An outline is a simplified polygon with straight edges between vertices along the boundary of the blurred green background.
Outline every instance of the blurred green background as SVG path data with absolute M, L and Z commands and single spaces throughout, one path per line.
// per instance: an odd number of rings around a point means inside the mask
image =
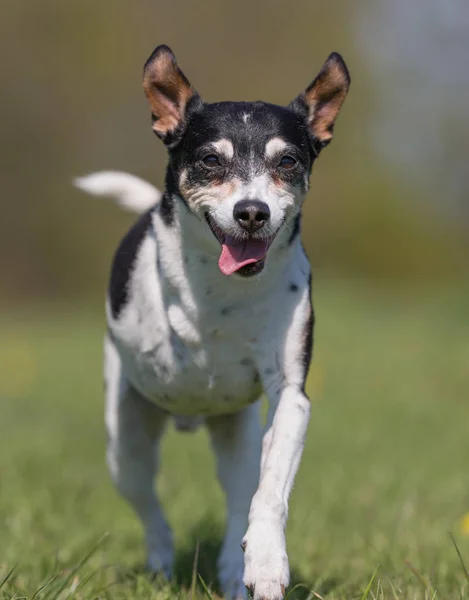
M 304 241 L 316 268 L 359 277 L 444 279 L 467 276 L 469 216 L 467 158 L 469 151 L 469 72 L 467 68 L 469 7 L 464 0 L 373 1 L 296 1 L 293 6 L 277 0 L 250 2 L 140 0 L 136 2 L 81 0 L 14 0 L 3 4 L 0 28 L 2 140 L 1 146 L 2 216 L 0 221 L 1 301 L 26 303 L 35 298 L 103 297 L 112 251 L 131 218 L 100 202 L 85 196 L 71 188 L 72 177 L 101 169 L 123 169 L 162 185 L 166 151 L 151 132 L 149 113 L 141 87 L 142 65 L 154 47 L 163 42 L 171 46 L 189 79 L 207 101 L 262 99 L 286 104 L 312 80 L 331 50 L 342 53 L 352 74 L 352 88 L 336 127 L 336 138 L 316 164 L 311 192 L 306 205 Z
M 467 477 L 469 402 L 469 168 L 469 5 L 466 0 L 428 0 L 248 1 L 10 0 L 1 4 L 0 32 L 1 184 L 0 263 L 0 599 L 125 598 L 165 600 L 203 598 L 203 589 L 188 594 L 196 539 L 200 541 L 200 568 L 211 589 L 215 589 L 215 550 L 219 547 L 223 508 L 204 431 L 185 438 L 171 432 L 165 443 L 160 490 L 178 541 L 176 584 L 159 589 L 132 568 L 144 559 L 138 522 L 111 488 L 104 462 L 105 435 L 102 420 L 101 344 L 104 328 L 103 303 L 112 253 L 133 218 L 104 201 L 88 197 L 71 187 L 73 177 L 104 169 L 122 169 L 162 185 L 166 160 L 164 147 L 151 132 L 149 111 L 140 85 L 143 63 L 157 44 L 170 44 L 188 78 L 207 101 L 260 99 L 286 104 L 308 85 L 332 50 L 343 54 L 352 75 L 352 88 L 337 122 L 335 139 L 317 161 L 305 210 L 303 240 L 313 264 L 317 323 L 314 359 L 307 387 L 314 407 L 305 455 L 292 498 L 288 537 L 293 579 L 331 600 L 361 597 L 377 564 L 381 565 L 369 598 L 469 598 L 469 583 L 447 532 L 452 531 L 464 558 L 469 556 L 469 484 Z M 104 531 L 111 531 L 111 540 L 77 572 L 75 567 Z M 290 597 L 312 599 L 298 590 Z

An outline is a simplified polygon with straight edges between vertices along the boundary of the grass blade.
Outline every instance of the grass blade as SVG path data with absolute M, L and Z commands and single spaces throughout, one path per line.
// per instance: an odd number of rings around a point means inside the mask
M 43 590 L 44 590 L 58 579 L 60 575 L 60 573 L 58 573 L 50 578 L 42 585 L 38 588 L 31 598 L 31 600 L 35 600 Z
M 376 576 L 379 568 L 379 564 L 378 564 L 375 569 L 374 573 L 369 581 L 364 593 L 361 597 L 361 600 L 366 600 L 370 592 L 371 588 L 371 587 Z
M 301 583 L 298 583 L 288 591 L 287 595 L 285 596 L 285 600 L 288 600 L 293 592 L 297 589 L 304 589 L 309 591 L 309 588 L 305 585 Z
M 436 593 L 435 592 L 430 582 L 427 580 L 425 578 L 412 564 L 409 560 L 404 560 L 405 563 L 416 577 L 421 584 L 423 588 L 426 592 L 430 592 L 432 594 Z
M 45 600 L 50 597 L 50 595 L 53 591 L 54 595 L 53 598 L 56 600 L 65 589 L 69 583 L 78 572 L 98 549 L 103 543 L 108 536 L 107 532 L 106 534 L 102 535 L 94 545 L 84 556 L 79 562 L 67 575 L 63 581 L 58 587 L 58 589 L 53 589 L 46 595 Z
M 452 533 L 450 531 L 449 535 L 451 539 L 457 553 L 460 561 L 467 581 L 469 582 L 469 573 L 466 567 L 461 553 L 458 546 Z
M 190 600 L 193 600 L 195 596 L 196 585 L 197 577 L 197 571 L 199 556 L 199 541 L 197 540 L 195 552 L 194 557 L 192 572 L 191 587 L 191 591 Z
M 17 566 L 18 565 L 14 565 L 7 573 L 4 577 L 0 583 L 0 590 L 4 586 L 11 577 L 15 571 Z
M 205 592 L 207 596 L 210 600 L 214 600 L 208 588 L 200 574 L 199 573 L 198 577 Z
M 394 600 L 399 600 L 399 598 L 397 594 L 396 590 L 391 580 L 388 577 L 388 582 L 391 589 L 391 590 L 393 597 Z
M 285 600 L 288 600 L 293 592 L 298 589 L 303 589 L 308 591 L 309 592 L 308 596 L 306 600 L 311 600 L 314 598 L 318 598 L 319 600 L 323 600 L 323 598 L 316 592 L 304 584 L 300 583 L 298 583 L 288 591 L 287 595 L 285 596 Z

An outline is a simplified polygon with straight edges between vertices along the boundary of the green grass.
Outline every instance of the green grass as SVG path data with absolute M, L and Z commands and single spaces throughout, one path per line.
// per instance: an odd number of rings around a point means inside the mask
M 437 294 L 437 284 L 412 292 L 319 280 L 314 291 L 317 320 L 315 358 L 308 386 L 314 407 L 305 454 L 292 495 L 287 536 L 293 584 L 303 583 L 307 589 L 295 588 L 289 598 L 367 599 L 469 598 L 469 585 L 457 549 L 469 566 L 469 535 L 460 524 L 469 507 L 469 289 L 449 289 Z M 215 561 L 222 531 L 224 505 L 204 431 L 188 437 L 171 431 L 164 443 L 163 467 L 158 484 L 177 541 L 177 562 L 174 582 L 152 581 L 141 569 L 144 559 L 140 528 L 135 516 L 112 489 L 105 469 L 101 358 L 102 317 L 72 310 L 55 312 L 50 309 L 2 315 L 0 326 L 0 598 L 58 599 L 126 598 L 148 600 L 182 599 L 210 597 L 193 571 L 195 549 L 199 547 L 197 569 L 215 599 L 216 593 Z

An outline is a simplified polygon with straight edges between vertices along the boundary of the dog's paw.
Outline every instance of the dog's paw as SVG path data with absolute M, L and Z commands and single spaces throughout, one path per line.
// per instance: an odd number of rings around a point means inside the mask
M 252 522 L 243 540 L 243 547 L 245 551 L 245 562 L 244 581 L 245 585 L 250 591 L 254 600 L 280 600 L 284 598 L 285 590 L 289 582 L 289 568 L 283 529 L 269 521 Z
M 173 557 L 169 553 L 163 552 L 155 553 L 157 552 L 152 552 L 147 558 L 146 569 L 152 574 L 156 576 L 163 575 L 167 580 L 171 580 L 173 565 Z
M 147 546 L 147 569 L 155 574 L 163 574 L 168 580 L 171 578 L 174 559 L 174 550 L 172 534 L 169 528 L 165 522 L 161 520 L 158 524 L 159 525 L 151 535 L 147 534 L 146 538 Z
M 247 595 L 246 588 L 243 581 L 244 565 L 244 559 L 242 551 L 238 543 L 234 545 L 230 544 L 225 546 L 218 561 L 218 576 L 221 589 L 225 600 L 247 600 Z

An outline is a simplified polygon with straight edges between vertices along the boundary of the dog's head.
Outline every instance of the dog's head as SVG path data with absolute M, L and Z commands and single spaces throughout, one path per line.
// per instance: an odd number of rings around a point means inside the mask
M 262 102 L 223 102 L 211 104 L 204 103 L 179 68 L 171 51 L 167 46 L 158 46 L 144 66 L 144 89 L 151 107 L 154 133 L 167 145 L 170 156 L 168 173 L 171 190 L 181 197 L 188 207 L 206 226 L 220 246 L 219 268 L 225 274 L 254 275 L 261 272 L 270 246 L 282 227 L 289 228 L 298 214 L 307 191 L 313 162 L 321 150 L 332 139 L 334 123 L 348 91 L 350 79 L 347 69 L 339 54 L 331 54 L 312 84 L 286 108 Z

